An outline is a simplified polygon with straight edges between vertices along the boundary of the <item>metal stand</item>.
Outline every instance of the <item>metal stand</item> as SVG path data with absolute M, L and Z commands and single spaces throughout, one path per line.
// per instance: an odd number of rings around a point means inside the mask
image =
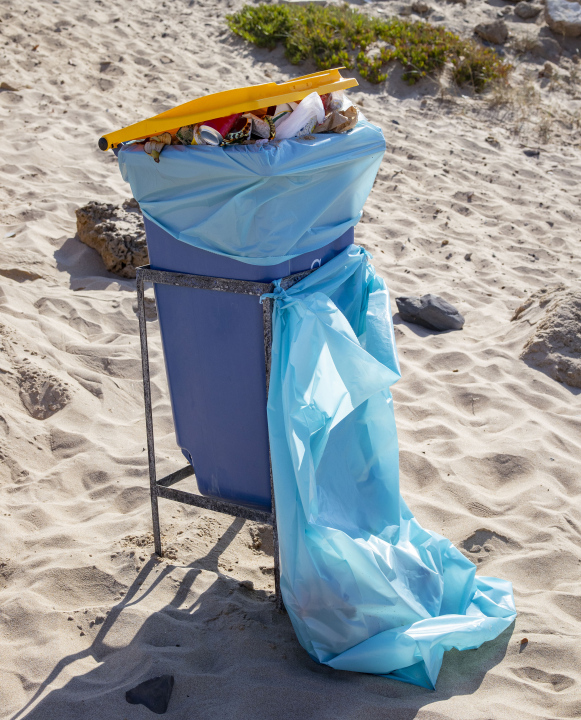
M 270 462 L 271 512 L 255 509 L 217 498 L 204 496 L 170 487 L 195 473 L 194 468 L 189 465 L 157 481 L 153 427 L 149 364 L 144 295 L 144 283 L 148 282 L 216 291 L 260 296 L 274 291 L 274 284 L 202 276 L 155 270 L 146 265 L 137 269 L 136 274 L 145 410 L 154 542 L 155 551 L 158 556 L 163 556 L 160 530 L 158 504 L 159 497 L 217 512 L 272 525 L 273 531 L 275 591 L 277 610 L 284 610 L 280 588 L 279 550 L 272 472 L 272 466 Z M 263 310 L 264 344 L 267 398 L 270 378 L 272 335 L 272 299 L 265 299 L 262 306 Z M 281 282 L 282 289 L 287 289 L 313 271 L 309 270 L 284 278 Z

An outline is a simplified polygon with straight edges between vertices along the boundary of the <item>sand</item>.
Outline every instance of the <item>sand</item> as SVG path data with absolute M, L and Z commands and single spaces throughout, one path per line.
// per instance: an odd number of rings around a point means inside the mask
M 440 334 L 401 322 L 393 305 L 403 375 L 394 392 L 401 449 L 401 493 L 422 524 L 450 538 L 478 567 L 478 572 L 512 580 L 519 614 L 515 625 L 477 651 L 447 653 L 435 693 L 379 677 L 339 672 L 314 664 L 298 644 L 288 619 L 273 610 L 272 542 L 267 528 L 162 501 L 161 514 L 167 557 L 157 562 L 152 548 L 135 283 L 107 272 L 98 254 L 76 239 L 75 209 L 91 200 L 119 203 L 130 196 L 111 154 L 97 150 L 99 135 L 204 93 L 312 72 L 312 66 L 292 67 L 279 51 L 256 50 L 229 34 L 222 18 L 236 2 L 25 2 L 11 9 L 5 2 L 1 15 L 0 80 L 13 89 L 0 91 L 1 148 L 0 231 L 0 716 L 8 718 L 112 720 L 152 717 L 146 708 L 126 704 L 123 692 L 148 677 L 171 672 L 177 679 L 167 718 L 464 720 L 573 718 L 581 716 L 581 551 L 579 390 L 562 385 L 519 358 L 533 330 L 529 314 L 511 322 L 515 309 L 541 288 L 578 286 L 581 261 L 578 230 L 581 165 L 576 124 L 580 105 L 570 40 L 560 64 L 561 79 L 537 78 L 545 59 L 517 61 L 511 105 L 473 98 L 469 91 L 455 92 L 444 81 L 407 88 L 397 67 L 383 86 L 362 83 L 351 96 L 386 133 L 387 153 L 355 237 L 370 251 L 393 296 L 433 292 L 453 303 L 467 319 L 463 331 Z M 149 325 L 159 471 L 164 474 L 184 465 L 174 438 L 155 311 L 151 300 Z M 464 5 L 433 1 L 435 21 L 467 34 L 478 22 L 495 18 L 502 0 Z M 508 17 L 512 33 L 538 32 L 542 21 L 526 23 Z M 389 15 L 401 5 L 377 2 L 364 10 Z M 526 149 L 541 148 L 538 158 L 524 155 Z

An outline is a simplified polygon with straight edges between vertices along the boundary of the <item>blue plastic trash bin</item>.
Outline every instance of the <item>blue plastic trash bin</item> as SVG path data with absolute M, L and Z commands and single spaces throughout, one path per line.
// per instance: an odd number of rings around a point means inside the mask
M 199 491 L 203 494 L 267 510 L 271 507 L 268 430 L 262 306 L 258 297 L 175 286 L 155 285 L 155 294 L 177 443 L 194 468 Z M 197 248 L 175 238 L 144 216 L 150 265 L 155 269 L 233 279 L 268 282 L 326 263 L 354 241 L 353 228 L 322 248 L 277 265 L 253 265 Z

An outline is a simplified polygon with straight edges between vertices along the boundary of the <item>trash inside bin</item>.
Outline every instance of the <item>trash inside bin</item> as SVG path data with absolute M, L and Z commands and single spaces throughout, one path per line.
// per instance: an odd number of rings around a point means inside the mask
M 358 115 L 335 117 L 336 106 L 353 107 L 343 95 L 322 97 L 303 88 L 303 99 L 284 96 L 285 104 L 228 115 L 221 105 L 216 119 L 179 127 L 180 143 L 173 143 L 174 132 L 149 137 L 148 142 L 120 146 L 118 154 L 120 168 L 143 212 L 151 267 L 156 269 L 224 278 L 268 282 L 324 264 L 354 242 L 354 229 L 374 181 L 386 145 L 381 131 L 361 118 L 352 131 L 333 132 L 333 123 L 356 122 Z M 167 376 L 178 445 L 194 468 L 200 493 L 268 510 L 271 505 L 270 468 L 266 405 L 267 401 L 262 307 L 255 296 L 157 284 L 155 290 Z M 226 141 L 242 120 L 251 122 L 250 134 L 244 144 Z M 293 137 L 255 142 L 256 134 L 274 128 Z M 301 130 L 324 123 L 324 131 L 308 135 Z

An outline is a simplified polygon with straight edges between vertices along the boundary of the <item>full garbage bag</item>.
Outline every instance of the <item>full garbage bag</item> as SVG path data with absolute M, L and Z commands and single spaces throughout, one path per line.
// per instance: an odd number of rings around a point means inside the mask
M 365 250 L 353 245 L 286 291 L 278 284 L 274 296 L 272 361 L 268 409 L 268 421 L 281 558 L 281 586 L 284 602 L 300 642 L 314 660 L 338 669 L 385 675 L 433 689 L 446 649 L 473 649 L 498 635 L 513 622 L 516 614 L 511 583 L 491 577 L 475 577 L 475 567 L 447 539 L 420 526 L 400 496 L 397 438 L 390 387 L 400 376 L 386 285 L 375 273 Z
M 381 129 L 362 119 L 352 131 L 344 134 L 329 133 L 270 142 L 264 145 L 241 145 L 221 147 L 172 145 L 165 148 L 158 164 L 138 145 L 123 146 L 117 155 L 122 176 L 130 185 L 144 215 L 178 239 L 202 249 L 256 265 L 277 264 L 320 248 L 339 237 L 358 222 L 385 150 L 385 142 Z

